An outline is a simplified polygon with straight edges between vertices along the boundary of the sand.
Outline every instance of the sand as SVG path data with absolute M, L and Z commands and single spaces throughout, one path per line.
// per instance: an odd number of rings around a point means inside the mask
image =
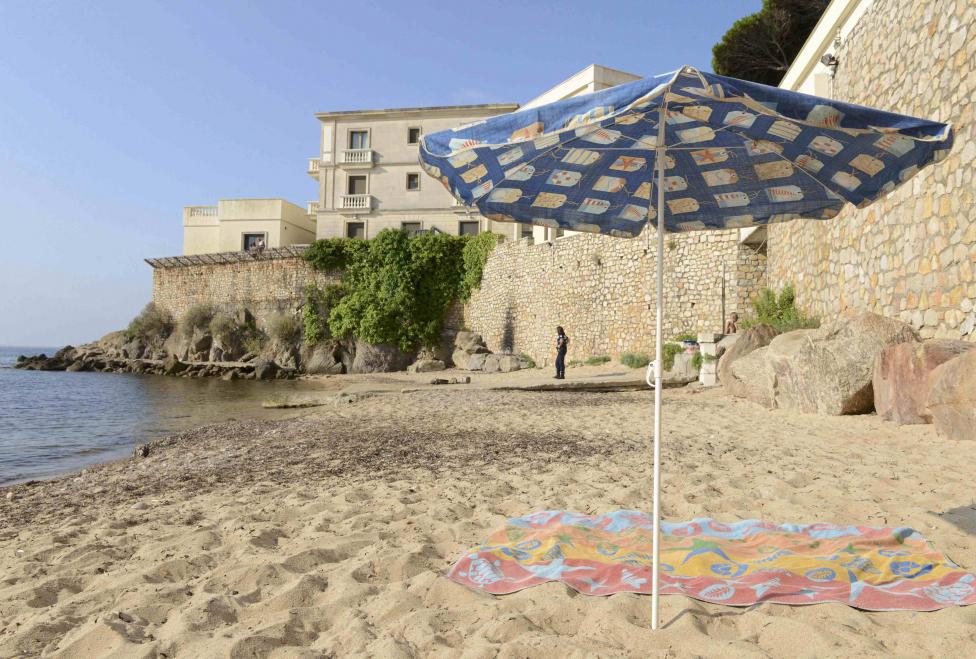
M 622 508 L 649 509 L 650 392 L 589 393 L 496 391 L 480 386 L 424 387 L 422 378 L 350 379 L 359 395 L 332 399 L 289 420 L 233 422 L 203 428 L 150 444 L 148 455 L 94 468 L 57 480 L 0 490 L 0 657 L 31 655 L 78 657 L 305 657 L 365 655 L 381 657 L 785 656 L 972 656 L 976 650 L 976 606 L 931 613 L 867 613 L 836 604 L 797 607 L 770 605 L 741 609 L 701 603 L 679 596 L 661 597 L 663 630 L 650 632 L 649 597 L 626 594 L 591 598 L 554 583 L 499 598 L 468 590 L 443 576 L 453 561 L 511 516 L 557 507 L 592 514 Z M 872 416 L 831 418 L 762 409 L 715 391 L 668 390 L 662 514 L 669 519 L 713 518 L 913 526 L 962 566 L 976 571 L 976 444 L 942 440 L 931 427 L 895 427 Z

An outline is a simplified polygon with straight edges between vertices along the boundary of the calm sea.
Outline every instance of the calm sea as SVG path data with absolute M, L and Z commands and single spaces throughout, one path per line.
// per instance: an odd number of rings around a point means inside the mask
M 128 455 L 137 444 L 203 424 L 242 418 L 279 418 L 293 413 L 260 408 L 264 400 L 322 391 L 320 384 L 298 381 L 224 381 L 208 378 L 192 379 L 126 374 L 21 371 L 13 368 L 17 355 L 54 354 L 58 348 L 30 347 L 0 347 L 0 485 L 31 479 L 41 479 Z

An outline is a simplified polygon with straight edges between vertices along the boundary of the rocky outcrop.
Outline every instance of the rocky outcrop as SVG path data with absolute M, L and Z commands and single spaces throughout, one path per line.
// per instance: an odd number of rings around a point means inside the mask
M 408 372 L 415 373 L 424 373 L 445 370 L 446 366 L 443 361 L 435 359 L 419 359 L 407 368 Z
M 738 337 L 733 341 L 726 341 L 727 337 L 721 343 L 726 343 L 726 348 L 720 357 L 718 365 L 718 375 L 720 381 L 728 393 L 736 397 L 752 398 L 747 390 L 753 387 L 748 382 L 754 380 L 755 367 L 751 363 L 742 370 L 747 378 L 741 378 L 735 375 L 733 367 L 736 361 L 769 344 L 778 333 L 772 326 L 765 324 L 759 324 L 733 336 Z
M 976 347 L 973 343 L 947 339 L 925 341 L 921 343 L 900 343 L 882 350 L 876 363 L 872 382 L 875 410 L 880 417 L 899 424 L 923 424 L 932 422 L 932 416 L 927 407 L 933 372 L 941 365 Z
M 371 344 L 356 339 L 355 344 L 355 355 L 349 373 L 371 373 L 400 371 L 405 370 L 412 360 L 411 356 L 405 353 L 394 346 L 383 344 Z
M 256 380 L 268 380 L 275 379 L 279 369 L 278 365 L 274 361 L 264 358 L 260 358 L 254 361 L 254 376 Z
M 454 344 L 454 350 L 450 359 L 457 368 L 469 370 L 482 370 L 484 366 L 484 358 L 471 359 L 478 355 L 486 355 L 491 352 L 485 344 L 481 335 L 468 331 L 460 331 L 455 335 Z
M 913 327 L 899 321 L 866 312 L 854 318 L 835 322 L 818 330 L 798 330 L 775 337 L 766 347 L 757 349 L 745 358 L 734 362 L 731 367 L 733 382 L 731 392 L 766 406 L 832 415 L 868 413 L 874 410 L 873 378 L 875 362 L 881 352 L 888 346 L 919 340 Z
M 945 362 L 934 369 L 930 376 L 931 385 L 927 399 L 927 408 L 940 435 L 948 439 L 963 440 L 976 440 L 976 350 L 970 350 Z
M 178 358 L 174 355 L 170 355 L 163 363 L 162 372 L 165 375 L 178 375 L 187 369 L 189 365 Z
M 333 375 L 345 372 L 345 368 L 342 361 L 341 344 L 335 341 L 329 341 L 312 346 L 304 346 L 301 352 L 301 362 L 304 372 L 308 374 L 324 374 Z

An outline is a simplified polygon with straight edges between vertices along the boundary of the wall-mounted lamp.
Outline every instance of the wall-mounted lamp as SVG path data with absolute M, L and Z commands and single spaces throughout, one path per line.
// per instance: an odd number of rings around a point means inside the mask
M 839 61 L 833 54 L 827 53 L 821 57 L 820 62 L 831 70 L 831 75 L 834 76 L 839 63 Z

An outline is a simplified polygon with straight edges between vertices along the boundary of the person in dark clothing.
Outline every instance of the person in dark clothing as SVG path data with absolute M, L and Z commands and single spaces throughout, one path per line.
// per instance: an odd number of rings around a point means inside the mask
M 569 343 L 569 339 L 566 335 L 562 326 L 556 328 L 557 333 L 556 342 L 556 379 L 565 379 L 565 359 Z

